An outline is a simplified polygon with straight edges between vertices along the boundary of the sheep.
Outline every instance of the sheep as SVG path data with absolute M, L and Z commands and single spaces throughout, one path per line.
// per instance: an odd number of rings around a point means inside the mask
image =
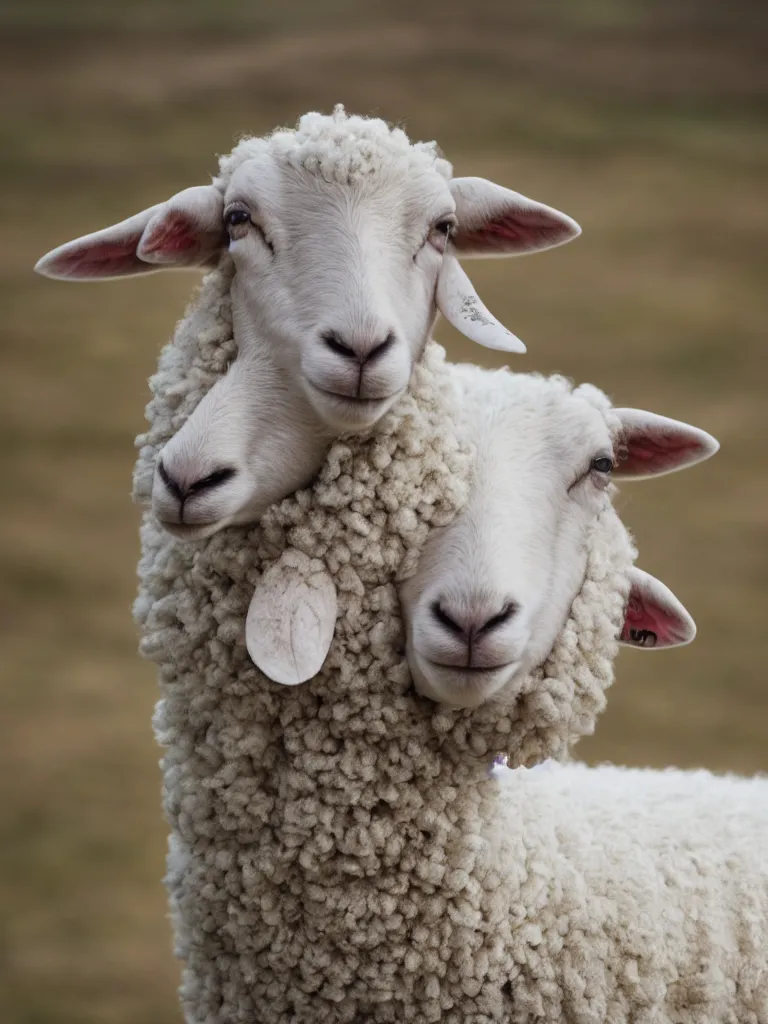
M 183 545 L 146 515 L 136 616 L 143 632 L 142 651 L 159 665 L 162 696 L 154 719 L 163 757 L 164 800 L 172 831 L 167 872 L 179 955 L 186 961 L 181 994 L 190 1024 L 290 1021 L 518 1022 L 556 1020 L 765 1021 L 766 873 L 760 858 L 766 788 L 756 781 L 565 766 L 531 772 L 523 766 L 566 755 L 573 741 L 592 728 L 601 704 L 589 696 L 609 683 L 617 633 L 635 645 L 691 639 L 693 625 L 657 582 L 633 569 L 634 548 L 599 484 L 625 446 L 625 469 L 668 469 L 712 452 L 714 443 L 636 411 L 614 411 L 595 391 L 570 392 L 565 382 L 526 377 L 537 396 L 530 416 L 548 416 L 545 388 L 589 418 L 568 439 L 609 438 L 611 452 L 591 453 L 564 525 L 567 538 L 589 537 L 582 582 L 574 574 L 579 557 L 564 560 L 575 597 L 545 664 L 526 673 L 545 693 L 539 700 L 519 673 L 487 677 L 478 695 L 455 659 L 447 676 L 432 673 L 419 625 L 437 607 L 453 626 L 448 658 L 488 656 L 487 643 L 477 650 L 476 595 L 456 610 L 449 578 L 430 575 L 443 539 L 473 517 L 472 487 L 483 480 L 470 424 L 483 425 L 461 382 L 474 372 L 451 370 L 438 346 L 430 343 L 414 366 L 406 392 L 376 420 L 376 430 L 333 442 L 313 486 L 269 508 L 252 530 L 238 527 Z M 230 310 L 230 292 L 215 272 L 204 285 L 213 313 L 198 337 L 192 326 L 163 357 L 136 476 L 140 489 L 157 454 L 236 352 L 215 330 Z M 537 580 L 521 570 L 500 624 L 516 630 L 529 609 Z M 487 382 L 521 399 L 517 377 L 497 373 Z M 415 693 L 405 653 L 425 660 Z M 512 768 L 487 772 L 490 759 L 504 751 Z M 398 582 L 407 612 L 405 636 L 398 616 Z M 553 444 L 549 426 L 532 437 Z M 708 828 L 717 829 L 717 842 L 706 846 Z M 513 651 L 521 636 L 504 634 Z
M 448 366 L 462 411 L 457 437 L 471 450 L 467 503 L 451 523 L 429 534 L 416 566 L 401 571 L 400 599 L 407 639 L 407 657 L 418 693 L 454 708 L 472 708 L 499 696 L 503 706 L 515 706 L 515 727 L 508 738 L 516 763 L 531 764 L 545 756 L 565 757 L 578 736 L 590 732 L 605 704 L 604 689 L 610 682 L 617 643 L 642 649 L 662 649 L 691 643 L 697 631 L 692 617 L 664 584 L 632 565 L 637 554 L 631 538 L 612 506 L 613 479 L 642 479 L 686 468 L 714 455 L 720 446 L 711 435 L 687 424 L 640 410 L 613 408 L 604 394 L 590 384 L 574 389 L 566 378 L 491 372 L 472 366 Z M 315 608 L 316 666 L 302 678 L 291 677 L 296 650 L 282 651 L 284 679 L 269 668 L 284 641 L 263 624 L 269 619 L 284 622 L 296 597 L 281 595 L 287 577 L 278 571 L 269 585 L 261 584 L 250 606 L 245 633 L 252 659 L 273 681 L 296 684 L 318 671 L 332 638 L 336 611 L 333 583 L 316 574 L 312 589 L 334 596 L 320 600 L 329 610 L 323 623 L 321 609 Z
M 610 679 L 617 638 L 642 646 L 654 625 L 660 643 L 685 642 L 692 637 L 692 620 L 666 590 L 634 568 L 635 547 L 614 511 L 605 460 L 616 463 L 616 474 L 645 475 L 687 465 L 709 455 L 717 444 L 703 432 L 634 410 L 615 410 L 595 388 L 572 389 L 562 380 L 450 367 L 438 346 L 428 345 L 407 393 L 372 433 L 335 441 L 312 488 L 272 506 L 252 529 L 237 527 L 186 545 L 165 533 L 149 515 L 144 524 L 137 610 L 143 653 L 159 665 L 162 694 L 154 724 L 163 754 L 165 809 L 172 827 L 167 879 L 179 954 L 185 963 L 181 993 L 188 1022 L 473 1022 L 687 1020 L 680 1007 L 697 998 L 688 1020 L 749 1020 L 763 982 L 745 965 L 740 974 L 725 946 L 736 948 L 753 965 L 766 928 L 732 890 L 750 887 L 755 912 L 763 880 L 758 864 L 759 808 L 746 792 L 752 784 L 732 780 L 693 785 L 680 775 L 680 800 L 694 796 L 679 852 L 660 849 L 633 857 L 589 793 L 614 792 L 622 825 L 641 794 L 632 836 L 653 817 L 655 775 L 619 795 L 612 776 L 587 773 L 583 796 L 568 789 L 565 768 L 527 774 L 522 766 L 564 756 L 577 737 L 591 730 Z M 454 699 L 451 708 L 413 690 L 404 645 L 415 636 L 415 617 L 443 595 L 431 590 L 431 565 L 464 516 L 472 523 L 474 490 L 493 481 L 479 463 L 485 446 L 497 456 L 514 449 L 513 467 L 525 483 L 525 462 L 568 489 L 574 509 L 551 527 L 571 556 L 554 546 L 565 567 L 557 591 L 569 592 L 570 610 L 547 659 L 527 674 L 540 687 L 540 698 L 515 675 L 480 703 Z M 699 854 L 684 843 L 699 839 L 705 818 L 694 819 L 711 794 L 712 820 L 722 820 L 724 835 L 698 862 L 711 865 L 712 893 L 701 882 L 686 903 L 684 887 Z M 151 415 L 171 416 L 179 391 L 194 390 L 196 381 L 172 379 L 157 393 Z M 739 812 L 751 807 L 754 845 L 738 839 L 734 815 L 716 818 L 715 805 L 724 800 Z M 516 505 L 514 526 L 537 559 L 543 546 Z M 594 879 L 592 845 L 602 843 L 613 871 Z M 521 610 L 530 604 L 535 578 L 515 577 Z M 657 909 L 663 894 L 671 918 L 667 921 L 637 904 L 650 893 Z M 622 932 L 609 900 L 619 884 L 621 912 L 634 913 Z M 473 382 L 483 380 L 485 418 L 473 401 Z M 499 752 L 507 753 L 510 772 L 487 768 Z M 398 619 L 398 584 L 403 596 L 408 632 Z M 276 685 L 249 659 L 249 654 L 283 685 Z M 727 864 L 745 873 L 729 883 Z M 490 446 L 490 432 L 499 428 L 503 440 Z M 718 985 L 719 964 L 729 979 Z
M 503 692 L 505 700 L 549 702 L 548 687 L 564 685 L 543 680 L 534 669 L 545 662 L 558 636 L 567 641 L 562 666 L 552 679 L 574 678 L 573 644 L 584 644 L 584 637 L 606 650 L 614 611 L 602 622 L 595 615 L 597 590 L 609 600 L 606 572 L 622 569 L 616 548 L 632 544 L 611 507 L 612 480 L 641 479 L 686 468 L 712 456 L 719 449 L 715 438 L 698 428 L 647 412 L 612 407 L 602 392 L 588 384 L 573 390 L 568 380 L 506 373 L 498 376 L 472 366 L 456 367 L 462 405 L 472 411 L 464 426 L 474 448 L 468 505 L 447 528 L 429 536 L 417 570 L 402 586 L 401 599 L 408 640 L 408 658 L 417 688 L 424 695 L 453 706 L 470 707 Z M 695 623 L 670 591 L 651 576 L 634 569 L 627 624 L 621 638 L 629 646 L 655 650 L 691 642 L 695 635 Z M 589 718 L 602 709 L 603 691 L 597 687 L 580 698 L 597 704 Z M 589 600 L 582 604 L 574 599 L 589 586 Z M 621 588 L 614 588 L 618 601 L 623 602 Z M 572 714 L 575 707 L 569 695 L 567 707 Z
M 608 475 L 643 477 L 684 468 L 714 454 L 718 444 L 705 432 L 636 410 L 613 409 L 594 387 L 571 388 L 565 380 L 499 375 L 491 387 L 488 373 L 462 367 L 463 400 L 473 405 L 468 427 L 475 445 L 468 503 L 447 527 L 429 535 L 416 570 L 400 588 L 409 660 L 417 691 L 435 701 L 472 711 L 471 735 L 484 737 L 488 722 L 478 711 L 511 719 L 505 754 L 495 758 L 490 812 L 479 830 L 459 839 L 468 869 L 446 845 L 441 865 L 462 872 L 462 920 L 475 920 L 477 932 L 463 954 L 456 954 L 446 933 L 431 945 L 434 1007 L 417 1019 L 522 1022 L 577 1021 L 583 1024 L 653 1021 L 657 1024 L 764 1024 L 768 1019 L 768 780 L 713 776 L 710 772 L 657 771 L 539 761 L 533 771 L 521 766 L 548 751 L 530 743 L 530 724 L 539 721 L 543 735 L 558 729 L 570 739 L 592 725 L 604 702 L 598 673 L 591 680 L 578 664 L 587 651 L 608 642 L 607 619 L 595 614 L 599 590 L 605 603 L 613 601 L 617 518 L 610 514 Z M 629 571 L 630 593 L 621 640 L 648 650 L 689 642 L 696 628 L 686 610 L 660 582 L 632 567 Z M 445 873 L 435 888 L 448 915 L 452 909 L 442 890 Z
M 411 143 L 405 133 L 377 119 L 349 116 L 338 106 L 332 115 L 304 114 L 295 130 L 278 130 L 265 137 L 243 139 L 220 163 L 219 175 L 211 185 L 192 187 L 116 225 L 61 245 L 39 260 L 36 270 L 51 277 L 79 280 L 119 277 L 167 269 L 215 267 L 176 332 L 176 342 L 161 361 L 160 375 L 192 373 L 199 385 L 177 404 L 170 434 L 146 436 L 147 447 L 169 442 L 153 465 L 151 478 L 137 482 L 136 490 L 171 532 L 189 539 L 205 537 L 227 525 L 252 522 L 273 502 L 310 482 L 336 436 L 371 429 L 402 395 L 429 338 L 437 310 L 474 342 L 508 351 L 525 351 L 525 346 L 490 314 L 474 291 L 457 258 L 522 254 L 563 244 L 581 233 L 578 224 L 565 214 L 481 178 L 455 177 L 433 143 Z M 198 420 L 220 425 L 214 460 L 200 455 L 194 434 L 182 426 L 192 407 L 199 403 Z M 226 412 L 238 408 L 236 422 Z

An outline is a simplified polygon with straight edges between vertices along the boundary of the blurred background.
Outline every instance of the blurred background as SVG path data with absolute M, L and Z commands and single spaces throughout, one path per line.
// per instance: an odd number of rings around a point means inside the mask
M 460 174 L 481 174 L 568 212 L 585 228 L 576 244 L 534 258 L 473 264 L 473 278 L 486 302 L 530 347 L 513 368 L 557 371 L 602 385 L 619 404 L 642 406 L 705 427 L 723 442 L 718 458 L 690 472 L 625 487 L 619 502 L 641 545 L 641 564 L 672 587 L 699 621 L 694 647 L 658 655 L 625 651 L 598 735 L 578 748 L 584 758 L 637 764 L 697 766 L 745 772 L 768 769 L 768 563 L 766 556 L 768 369 L 766 365 L 768 9 L 764 2 L 708 0 L 418 0 L 4 0 L 0 12 L 0 215 L 7 239 L 0 256 L 2 362 L 0 372 L 0 632 L 2 636 L 0 711 L 0 1017 L 4 1024 L 163 1024 L 181 1021 L 162 878 L 166 829 L 160 813 L 158 756 L 149 723 L 156 692 L 152 667 L 139 660 L 131 612 L 139 514 L 130 501 L 133 436 L 142 429 L 148 377 L 195 283 L 195 274 L 163 275 L 99 285 L 67 285 L 34 277 L 31 267 L 53 245 L 123 218 L 191 184 L 205 182 L 240 133 L 260 133 L 336 103 L 403 123 L 413 139 L 437 139 Z M 456 358 L 481 358 L 444 325 L 438 334 Z

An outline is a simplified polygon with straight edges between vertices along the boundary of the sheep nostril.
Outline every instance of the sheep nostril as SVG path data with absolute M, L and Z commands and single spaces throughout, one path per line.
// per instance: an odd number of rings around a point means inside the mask
M 358 356 L 354 349 L 345 343 L 336 331 L 331 330 L 324 332 L 321 336 L 322 340 L 330 350 L 346 359 L 358 361 Z
M 434 618 L 445 628 L 455 636 L 464 637 L 465 633 L 464 629 L 449 616 L 444 610 L 439 602 L 434 602 L 431 606 L 430 610 Z
M 232 479 L 236 474 L 236 470 L 229 467 L 223 467 L 202 478 L 194 482 L 187 486 L 186 494 L 190 494 L 199 493 L 206 490 L 210 490 Z
M 187 498 L 191 495 L 212 489 L 233 478 L 236 474 L 236 470 L 229 467 L 222 467 L 204 477 L 187 484 L 182 484 L 171 475 L 163 461 L 159 460 L 157 466 L 157 472 L 170 494 L 183 505 Z
M 476 630 L 477 634 L 489 632 L 507 623 L 516 615 L 519 610 L 518 604 L 510 599 L 498 613 L 488 619 L 480 626 Z
M 184 496 L 184 492 L 182 488 L 167 470 L 162 460 L 158 460 L 157 470 L 160 477 L 169 492 L 176 498 L 181 501 Z
M 395 344 L 395 336 L 393 332 L 389 332 L 386 338 L 372 349 L 365 358 L 364 362 L 369 363 L 379 359 Z

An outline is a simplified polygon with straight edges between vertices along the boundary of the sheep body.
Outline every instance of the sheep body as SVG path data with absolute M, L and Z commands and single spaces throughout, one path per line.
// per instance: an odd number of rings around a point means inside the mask
M 487 766 L 495 753 L 504 750 L 513 766 L 565 757 L 575 738 L 592 730 L 611 678 L 634 547 L 608 500 L 592 545 L 582 589 L 548 661 L 510 695 L 470 710 L 450 711 L 414 694 L 403 651 L 396 583 L 409 576 L 432 529 L 448 523 L 465 504 L 472 460 L 471 396 L 482 381 L 485 402 L 523 399 L 518 379 L 508 374 L 449 367 L 439 346 L 429 342 L 407 394 L 371 433 L 334 443 L 314 485 L 273 507 L 256 527 L 228 529 L 204 541 L 183 544 L 171 537 L 147 514 L 143 528 L 137 609 L 143 653 L 159 665 L 161 695 L 154 721 L 163 761 L 164 806 L 172 829 L 167 875 L 178 954 L 185 962 L 181 993 L 188 1024 L 761 1020 L 759 976 L 730 974 L 722 992 L 707 982 L 718 966 L 730 972 L 734 960 L 712 941 L 698 988 L 691 964 L 700 953 L 700 933 L 678 931 L 667 968 L 655 970 L 666 934 L 665 916 L 653 915 L 663 874 L 649 872 L 655 858 L 669 863 L 670 881 L 690 863 L 662 850 L 638 858 L 646 888 L 631 888 L 620 905 L 636 914 L 625 934 L 610 933 L 612 895 L 594 877 L 590 857 L 598 841 L 615 850 L 608 882 L 622 885 L 621 859 L 626 853 L 611 810 L 606 823 L 598 795 L 610 773 L 585 775 L 584 796 L 577 801 L 558 768 L 500 779 Z M 327 568 L 338 588 L 339 616 L 332 646 L 322 673 L 304 686 L 282 688 L 267 680 L 247 658 L 243 625 L 254 588 L 280 562 L 301 574 Z M 227 265 L 209 275 L 152 381 L 148 432 L 140 439 L 136 495 L 146 496 L 156 455 L 234 358 Z M 752 932 L 761 941 L 762 917 L 754 895 L 762 884 L 755 859 L 744 858 L 735 843 L 714 875 L 723 881 L 715 895 L 732 901 L 722 864 L 752 871 Z M 586 958 L 585 920 L 623 963 L 612 974 Z M 740 946 L 755 963 L 746 915 L 723 925 L 717 934 L 731 937 L 741 928 Z M 565 393 L 567 382 L 531 378 L 537 403 L 546 393 Z M 727 905 L 709 902 L 712 919 L 728 917 Z M 669 1007 L 699 999 L 687 1018 Z M 651 908 L 639 907 L 629 897 L 656 894 Z M 743 1014 L 730 984 L 738 980 L 746 1000 Z M 637 816 L 646 821 L 654 800 L 649 796 Z M 612 792 L 612 801 L 625 809 L 632 801 Z
M 496 788 L 486 769 L 494 752 L 509 751 L 514 765 L 564 755 L 575 738 L 591 730 L 609 684 L 634 550 L 618 517 L 608 515 L 596 543 L 584 586 L 549 660 L 514 697 L 468 711 L 451 712 L 413 694 L 404 654 L 395 582 L 411 573 L 430 530 L 448 522 L 464 504 L 472 454 L 461 409 L 462 372 L 448 366 L 440 347 L 430 342 L 407 395 L 371 434 L 334 443 L 314 486 L 270 509 L 257 527 L 231 529 L 204 541 L 182 545 L 145 517 L 136 616 L 143 632 L 142 652 L 158 663 L 162 696 L 154 721 L 161 745 L 165 809 L 172 828 L 167 877 L 179 954 L 185 963 L 181 994 L 189 1024 L 385 1021 L 504 1021 L 503 984 L 512 966 L 500 930 L 509 905 L 500 895 L 487 828 L 498 812 Z M 264 677 L 248 660 L 242 634 L 248 605 L 259 576 L 281 559 L 309 572 L 320 563 L 331 572 L 339 593 L 339 620 L 323 672 L 305 686 L 281 689 Z M 211 311 L 202 339 L 185 324 L 161 359 L 135 479 L 141 492 L 156 452 L 227 365 L 226 285 L 217 271 L 204 283 L 201 300 Z M 489 388 L 507 389 L 513 376 L 488 373 Z
M 146 517 L 137 616 L 143 631 L 142 650 L 159 664 L 162 695 L 154 721 L 163 757 L 165 808 L 172 827 L 167 879 L 183 973 L 182 996 L 189 1024 L 435 1021 L 478 1024 L 533 1024 L 546 1021 L 763 1024 L 768 1018 L 765 959 L 768 924 L 768 873 L 761 859 L 768 819 L 766 783 L 676 772 L 661 773 L 549 765 L 546 771 L 486 769 L 494 753 L 505 750 L 513 767 L 566 756 L 572 741 L 592 729 L 609 684 L 634 548 L 609 502 L 594 537 L 585 582 L 549 660 L 511 700 L 502 695 L 473 710 L 451 711 L 414 695 L 403 655 L 395 582 L 411 573 L 430 530 L 446 523 L 463 507 L 473 454 L 463 404 L 483 379 L 487 403 L 524 393 L 519 377 L 450 367 L 432 342 L 407 394 L 372 435 L 336 442 L 314 486 L 271 509 L 257 528 L 230 530 L 198 543 L 181 545 Z M 339 587 L 339 621 L 328 659 L 320 674 L 304 686 L 280 688 L 249 662 L 242 639 L 246 610 L 260 575 L 280 561 L 303 573 L 325 565 Z M 175 352 L 164 355 L 139 463 L 151 462 L 154 451 L 222 370 L 222 351 L 213 329 L 203 344 L 182 330 Z M 568 390 L 567 382 L 530 379 L 538 398 Z M 596 390 L 585 393 L 598 406 L 604 401 Z M 210 278 L 203 295 L 217 294 Z

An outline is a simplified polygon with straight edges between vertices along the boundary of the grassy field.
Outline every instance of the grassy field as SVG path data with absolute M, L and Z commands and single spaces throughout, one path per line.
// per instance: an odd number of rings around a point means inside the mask
M 141 430 L 147 379 L 190 291 L 194 276 L 171 275 L 100 285 L 64 285 L 33 277 L 30 267 L 51 246 L 127 215 L 207 176 L 240 132 L 258 133 L 335 102 L 404 122 L 414 138 L 438 138 L 460 173 L 482 174 L 565 210 L 582 222 L 585 236 L 572 246 L 531 259 L 472 266 L 482 297 L 530 346 L 513 368 L 559 371 L 600 384 L 622 404 L 642 406 L 705 426 L 723 442 L 719 457 L 692 472 L 624 488 L 620 502 L 642 548 L 641 564 L 673 587 L 698 620 L 700 634 L 693 648 L 664 654 L 624 653 L 606 717 L 580 752 L 591 760 L 751 771 L 768 769 L 768 562 L 766 555 L 768 376 L 765 346 L 768 215 L 764 5 L 748 3 L 531 0 L 521 4 L 324 0 L 283 3 L 58 0 L 5 1 L 0 16 L 0 213 L 7 239 L 0 256 L 2 489 L 0 508 L 0 723 L 0 1020 L 5 1024 L 154 1024 L 177 1023 L 176 976 L 161 880 L 166 830 L 159 809 L 158 755 L 148 722 L 156 695 L 152 669 L 138 659 L 131 617 L 139 515 L 129 499 L 133 436 Z M 443 327 L 440 335 L 456 358 L 479 357 Z

